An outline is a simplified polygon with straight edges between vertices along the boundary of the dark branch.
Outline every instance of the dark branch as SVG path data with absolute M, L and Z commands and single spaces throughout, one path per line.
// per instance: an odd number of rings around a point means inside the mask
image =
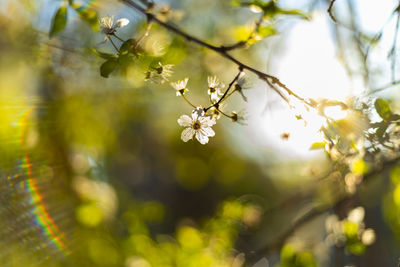
M 395 29 L 395 33 L 394 35 L 392 47 L 390 51 L 390 55 L 392 59 L 391 64 L 392 83 L 396 78 L 395 72 L 396 68 L 396 53 L 397 39 L 399 30 L 400 16 L 400 12 L 398 12 Z
M 229 91 L 233 85 L 239 78 L 242 73 L 243 69 L 240 67 L 239 66 L 239 71 L 238 73 L 230 83 L 224 93 L 218 101 L 214 104 L 204 109 L 205 112 L 211 108 L 212 107 L 216 107 L 217 109 L 219 108 L 219 104 L 226 98 Z
M 335 23 L 337 23 L 337 21 L 335 17 L 332 12 L 332 9 L 334 4 L 336 0 L 331 0 L 330 4 L 327 10 L 328 13 L 331 18 L 334 22 Z
M 396 6 L 396 7 L 391 14 L 385 23 L 374 37 L 370 42 L 366 50 L 366 57 L 368 57 L 369 51 L 373 43 L 374 43 L 380 40 L 383 34 L 383 32 L 385 28 L 391 20 L 396 12 L 399 12 L 400 6 L 400 4 Z
M 250 66 L 243 63 L 227 53 L 226 48 L 218 46 L 213 45 L 206 42 L 185 32 L 179 28 L 175 26 L 160 20 L 154 15 L 150 13 L 144 8 L 135 2 L 131 0 L 119 0 L 122 2 L 145 15 L 150 20 L 158 24 L 168 30 L 184 38 L 189 41 L 193 42 L 201 46 L 214 51 L 237 65 L 241 68 L 249 71 L 257 75 L 259 79 L 264 81 L 268 81 L 272 84 L 276 84 L 279 88 L 273 86 L 272 89 L 281 96 L 284 96 L 280 89 L 284 90 L 287 94 L 292 96 L 304 103 L 311 106 L 309 102 L 295 93 L 291 90 L 275 76 L 262 72 Z M 282 98 L 287 101 L 286 97 Z
M 384 90 L 388 89 L 392 87 L 400 84 L 400 80 L 396 80 L 398 81 L 393 81 L 390 83 L 381 87 L 370 91 L 367 95 L 370 95 Z

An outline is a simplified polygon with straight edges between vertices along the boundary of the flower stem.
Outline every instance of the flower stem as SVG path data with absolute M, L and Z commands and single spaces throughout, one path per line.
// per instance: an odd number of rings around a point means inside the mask
M 243 70 L 243 68 L 241 67 L 239 67 L 239 71 L 238 73 L 233 80 L 232 80 L 222 96 L 217 102 L 210 106 L 204 109 L 206 111 L 212 107 L 214 107 L 213 106 L 217 108 L 222 101 L 226 98 L 227 98 L 227 95 L 233 84 L 237 81 Z
M 113 41 L 112 42 L 111 36 L 108 38 L 115 49 L 119 54 L 119 50 Z
M 223 112 L 218 108 L 216 108 L 218 111 L 219 112 L 223 115 L 229 118 L 232 118 L 232 116 L 230 116 Z
M 191 103 L 186 97 L 184 94 L 181 94 L 181 95 L 186 102 L 194 108 L 196 108 L 196 106 Z
M 149 35 L 149 32 L 151 28 L 151 21 L 152 20 L 148 19 L 148 23 L 146 27 L 145 31 L 139 38 L 136 43 L 135 49 L 136 47 L 137 49 L 139 45 L 143 40 L 143 39 Z
M 269 87 L 281 96 L 287 103 L 288 100 L 281 90 L 283 90 L 287 95 L 292 96 L 302 102 L 311 107 L 313 107 L 309 101 L 298 95 L 290 89 L 282 82 L 276 77 L 258 70 L 248 65 L 243 63 L 237 59 L 230 55 L 225 47 L 216 46 L 208 43 L 200 39 L 185 32 L 179 28 L 171 24 L 164 22 L 159 19 L 153 14 L 149 13 L 146 9 L 142 7 L 134 1 L 130 0 L 119 0 L 134 9 L 147 16 L 147 19 L 152 21 L 158 24 L 163 27 L 167 30 L 176 34 L 184 38 L 188 41 L 190 41 L 208 49 L 212 50 L 239 66 L 240 68 L 245 69 L 257 75 L 259 79 L 263 81 L 276 86 L 271 86 Z
M 125 41 L 114 33 L 113 36 L 117 38 L 119 41 L 123 42 Z

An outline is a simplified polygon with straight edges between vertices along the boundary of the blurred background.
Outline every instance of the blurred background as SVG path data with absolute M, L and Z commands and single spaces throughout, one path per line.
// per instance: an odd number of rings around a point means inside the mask
M 237 67 L 219 55 L 184 40 L 155 24 L 140 46 L 148 56 L 136 59 L 126 68 L 115 71 L 107 78 L 101 77 L 99 69 L 104 60 L 92 50 L 116 54 L 110 42 L 102 43 L 104 35 L 99 32 L 98 17 L 129 18 L 130 23 L 117 31 L 122 39 L 136 38 L 145 32 L 146 21 L 144 16 L 120 2 L 108 0 L 74 1 L 76 8 L 66 1 L 46 0 L 1 0 L 0 8 L 0 266 L 125 266 L 129 267 L 178 266 L 396 266 L 399 257 L 400 197 L 394 200 L 389 170 L 384 170 L 345 202 L 337 203 L 335 195 L 343 190 L 344 181 L 323 152 L 309 148 L 322 139 L 321 128 L 324 120 L 296 104 L 291 108 L 273 91 L 248 72 L 249 90 L 244 91 L 246 103 L 238 93 L 232 96 L 225 107 L 226 113 L 246 111 L 246 122 L 242 125 L 222 117 L 213 128 L 216 134 L 205 147 L 195 140 L 184 143 L 180 138 L 182 128 L 176 123 L 181 114 L 190 114 L 192 109 L 167 82 L 158 85 L 144 80 L 149 66 L 160 63 L 174 65 L 171 82 L 189 77 L 187 97 L 197 105 L 208 106 L 207 76 L 217 75 L 226 85 L 236 76 Z M 324 98 L 346 101 L 354 97 L 368 98 L 371 91 L 391 82 L 391 63 L 386 57 L 395 36 L 396 19 L 390 19 L 398 1 L 337 1 L 334 7 L 336 19 L 344 23 L 334 23 L 326 11 L 330 0 L 278 1 L 280 7 L 301 11 L 309 15 L 307 20 L 295 16 L 276 18 L 270 25 L 273 30 L 251 46 L 232 51 L 233 55 L 245 63 L 276 76 L 298 94 L 308 98 Z M 214 44 L 232 44 L 247 38 L 259 16 L 251 10 L 233 5 L 231 1 L 169 0 L 155 5 L 171 5 L 170 20 L 189 33 Z M 329 240 L 329 217 L 336 212 L 341 220 L 359 205 L 365 208 L 364 227 L 374 229 L 374 240 L 345 249 Z M 382 38 L 370 54 L 368 73 L 358 50 L 363 35 L 372 37 L 383 28 Z M 50 39 L 49 33 L 53 18 L 60 5 L 69 4 L 65 30 Z M 395 87 L 376 94 L 391 98 L 395 109 L 398 96 Z M 333 110 L 332 116 L 342 117 L 341 112 Z M 295 117 L 304 111 L 304 121 Z M 358 216 L 364 217 L 364 211 L 357 210 Z M 317 204 L 325 208 L 314 209 Z

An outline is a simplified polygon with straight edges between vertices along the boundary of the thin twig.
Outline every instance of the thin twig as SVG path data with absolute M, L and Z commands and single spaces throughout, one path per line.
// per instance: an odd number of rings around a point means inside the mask
M 396 7 L 391 14 L 387 20 L 378 32 L 371 40 L 367 48 L 365 53 L 366 57 L 368 57 L 370 49 L 373 43 L 379 41 L 383 34 L 384 29 L 391 20 L 395 13 L 398 12 L 399 8 L 400 8 L 400 4 L 396 6 Z
M 337 24 L 337 21 L 335 17 L 332 12 L 332 9 L 334 4 L 336 0 L 331 0 L 330 4 L 327 10 L 327 11 L 329 15 L 335 24 L 336 22 Z
M 268 80 L 271 84 L 275 84 L 289 95 L 293 96 L 300 101 L 310 106 L 312 106 L 309 102 L 295 93 L 291 90 L 275 76 L 265 73 L 243 63 L 232 56 L 222 47 L 218 46 L 212 45 L 204 41 L 185 32 L 179 28 L 175 26 L 157 19 L 153 14 L 149 13 L 142 7 L 135 2 L 131 0 L 119 0 L 132 8 L 133 8 L 145 15 L 153 21 L 168 30 L 184 38 L 189 41 L 193 42 L 201 46 L 214 51 L 237 65 L 243 69 L 245 69 L 255 74 L 262 80 L 266 81 Z M 270 87 L 277 93 L 282 97 L 283 93 L 279 89 L 275 87 Z M 282 98 L 287 101 L 286 97 Z
M 118 39 L 119 41 L 123 42 L 125 41 L 114 33 L 112 35 Z
M 235 77 L 230 83 L 224 93 L 218 101 L 214 104 L 204 109 L 205 112 L 211 108 L 211 107 L 215 107 L 218 108 L 220 103 L 222 102 L 227 95 L 233 84 L 237 81 L 243 70 L 243 69 L 239 67 L 239 71 L 238 73 Z
M 232 120 L 232 116 L 230 116 L 223 112 L 220 108 L 216 108 L 219 113 L 220 111 L 220 113 L 228 118 L 231 118 Z
M 396 80 L 398 81 L 393 81 L 390 83 L 379 88 L 372 90 L 371 91 L 366 94 L 369 95 L 385 90 L 388 89 L 392 87 L 400 84 L 400 80 Z
M 237 42 L 238 43 L 228 46 L 222 46 L 220 47 L 226 51 L 231 51 L 235 49 L 245 47 L 250 41 L 252 39 L 259 29 L 263 21 L 264 17 L 264 12 L 262 12 L 259 19 L 257 21 L 253 30 L 250 34 L 246 40 Z
M 350 14 L 350 24 L 352 29 L 353 29 L 352 33 L 352 37 L 356 46 L 356 48 L 361 59 L 363 71 L 364 84 L 367 86 L 368 85 L 369 77 L 369 71 L 367 63 L 367 59 L 366 52 L 363 51 L 362 44 L 360 37 L 360 33 L 358 30 L 358 26 L 356 21 L 357 17 L 356 10 L 355 12 L 354 4 L 352 0 L 347 0 L 347 2 Z
M 147 23 L 147 25 L 145 31 L 138 39 L 136 43 L 136 44 L 135 48 L 137 49 L 140 44 L 144 39 L 146 37 L 149 35 L 149 31 L 150 31 L 152 25 L 151 20 L 148 16 Z
M 181 93 L 181 95 L 186 102 L 194 108 L 196 109 L 197 107 L 190 102 L 183 93 L 182 95 Z
M 392 56 L 391 67 L 392 81 L 395 81 L 396 77 L 395 76 L 396 56 L 396 50 L 398 33 L 399 29 L 400 19 L 400 12 L 398 12 L 396 23 L 395 30 L 392 47 L 390 53 L 391 58 Z
M 112 42 L 111 36 L 108 38 L 113 46 L 118 53 L 119 51 L 119 50 L 113 41 Z

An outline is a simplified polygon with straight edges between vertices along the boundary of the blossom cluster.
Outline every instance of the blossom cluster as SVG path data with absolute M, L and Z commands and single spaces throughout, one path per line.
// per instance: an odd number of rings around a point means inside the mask
M 216 133 L 211 128 L 221 116 L 221 114 L 231 119 L 231 121 L 244 124 L 245 118 L 243 112 L 232 111 L 230 116 L 222 111 L 224 105 L 223 101 L 228 97 L 235 92 L 239 92 L 245 101 L 248 99 L 243 94 L 242 90 L 246 88 L 244 75 L 241 71 L 227 89 L 223 91 L 225 84 L 220 81 L 216 76 L 209 76 L 207 80 L 208 82 L 207 92 L 210 98 L 211 106 L 207 107 L 208 108 L 197 107 L 188 100 L 185 95 L 190 90 L 186 87 L 190 78 L 187 78 L 170 83 L 175 90 L 177 96 L 182 96 L 191 106 L 195 108 L 192 112 L 191 118 L 187 115 L 182 115 L 178 120 L 179 125 L 187 128 L 182 132 L 181 139 L 186 142 L 194 137 L 202 144 L 207 144 L 209 140 L 209 137 L 213 137 Z M 233 89 L 229 95 L 228 92 L 232 87 Z
M 207 92 L 211 106 L 204 108 L 193 104 L 187 99 L 185 95 L 189 90 L 187 87 L 189 78 L 169 83 L 175 90 L 177 96 L 180 96 L 194 108 L 192 112 L 191 116 L 183 115 L 178 119 L 178 124 L 185 128 L 181 135 L 181 139 L 185 142 L 195 137 L 201 144 L 208 144 L 209 138 L 215 135 L 215 131 L 211 128 L 222 115 L 228 117 L 231 121 L 244 124 L 245 116 L 243 112 L 231 111 L 230 115 L 223 111 L 225 105 L 224 101 L 237 91 L 245 102 L 248 98 L 244 95 L 243 90 L 248 89 L 247 81 L 244 76 L 245 74 L 241 68 L 238 73 L 228 87 L 216 76 L 209 76 L 207 79 Z M 99 19 L 100 28 L 100 32 L 105 35 L 104 41 L 109 41 L 119 54 L 113 58 L 107 60 L 100 68 L 103 77 L 108 77 L 108 74 L 114 70 L 118 62 L 115 58 L 124 56 L 128 50 L 135 56 L 141 56 L 137 53 L 139 44 L 142 39 L 148 35 L 148 30 L 137 40 L 132 39 L 124 40 L 117 35 L 117 30 L 129 24 L 129 20 L 125 18 L 121 18 L 114 22 L 114 17 L 107 16 Z M 173 64 L 164 64 L 158 61 L 158 65 L 148 67 L 150 68 L 145 72 L 145 81 L 161 84 L 168 82 L 173 73 Z M 114 38 L 124 43 L 118 48 L 112 38 Z M 104 53 L 97 53 L 101 56 L 110 56 Z M 134 45 L 134 48 L 129 48 Z
M 209 138 L 215 135 L 215 133 L 211 127 L 216 124 L 216 119 L 210 116 L 206 116 L 203 108 L 199 107 L 192 111 L 191 118 L 187 115 L 183 115 L 178 119 L 178 123 L 180 126 L 187 127 L 183 131 L 181 135 L 181 139 L 185 142 L 191 139 L 195 136 L 198 141 L 202 144 L 208 144 Z
M 346 250 L 356 255 L 361 254 L 364 252 L 366 246 L 370 245 L 374 243 L 376 238 L 374 230 L 370 228 L 366 229 L 363 221 L 365 215 L 365 211 L 363 207 L 357 207 L 349 212 L 347 217 L 340 221 L 337 215 L 333 215 L 329 216 L 326 220 L 326 229 L 328 234 L 327 239 L 327 243 L 334 244 L 338 246 L 345 246 Z

